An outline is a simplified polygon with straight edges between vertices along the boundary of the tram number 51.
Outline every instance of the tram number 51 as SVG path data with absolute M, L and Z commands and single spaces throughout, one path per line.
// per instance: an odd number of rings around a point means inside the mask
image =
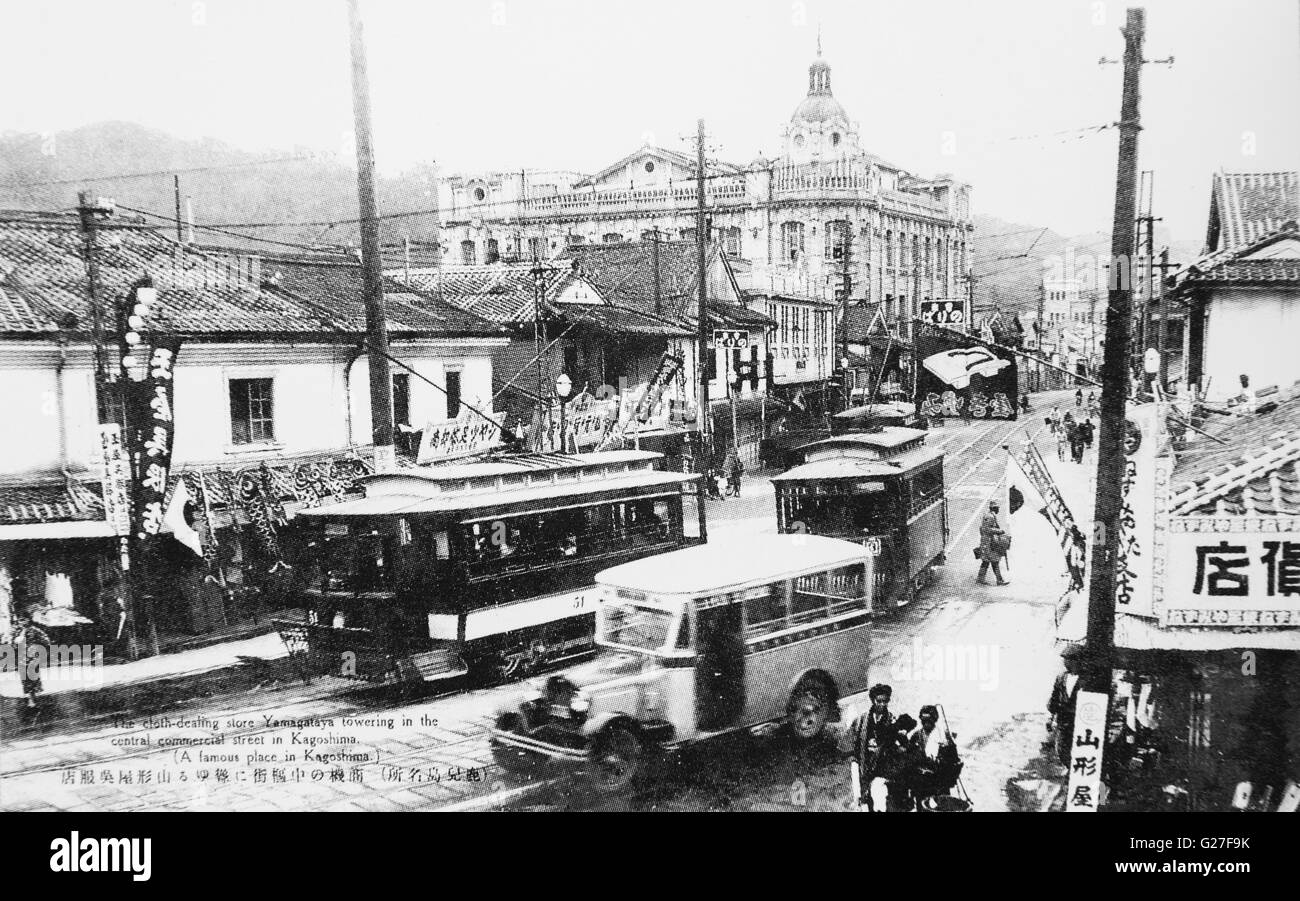
M 583 609 L 586 605 L 586 599 L 585 595 L 579 595 L 574 600 L 573 605 L 574 609 Z

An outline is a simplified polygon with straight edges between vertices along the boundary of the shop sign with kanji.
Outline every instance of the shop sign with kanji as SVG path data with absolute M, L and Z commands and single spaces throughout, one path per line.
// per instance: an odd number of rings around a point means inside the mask
M 137 538 L 143 540 L 158 534 L 162 521 L 169 480 L 174 433 L 173 410 L 173 369 L 180 342 L 157 339 L 150 353 L 146 379 L 137 383 L 130 383 L 130 390 L 133 396 L 132 423 L 135 436 L 133 451 L 137 456 L 135 479 L 135 530 Z
M 1097 812 L 1101 803 L 1101 780 L 1104 743 L 1106 733 L 1108 696 L 1104 693 L 1081 691 L 1077 693 L 1074 727 L 1069 758 L 1069 778 L 1065 808 L 1066 812 Z
M 1261 628 L 1300 627 L 1300 519 L 1281 517 L 1220 518 L 1174 517 L 1167 540 L 1168 560 L 1161 624 L 1167 627 L 1257 627 Z

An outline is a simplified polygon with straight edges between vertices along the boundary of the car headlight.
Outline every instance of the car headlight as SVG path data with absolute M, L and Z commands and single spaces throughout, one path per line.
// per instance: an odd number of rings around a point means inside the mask
M 572 699 L 569 706 L 571 711 L 576 714 L 585 716 L 589 712 L 591 705 L 590 699 L 582 695 L 578 695 Z

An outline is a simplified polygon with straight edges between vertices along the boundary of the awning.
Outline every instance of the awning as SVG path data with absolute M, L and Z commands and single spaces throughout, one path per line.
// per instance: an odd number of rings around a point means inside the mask
M 69 538 L 91 538 L 110 537 L 114 535 L 112 525 L 106 521 L 98 484 L 61 480 L 56 481 L 0 484 L 0 540 L 45 540 Z

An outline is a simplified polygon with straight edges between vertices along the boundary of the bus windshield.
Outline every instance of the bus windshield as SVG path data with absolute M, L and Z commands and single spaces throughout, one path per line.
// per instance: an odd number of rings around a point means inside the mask
M 605 603 L 602 612 L 602 622 L 601 641 L 646 650 L 658 650 L 664 647 L 668 639 L 674 615 L 665 610 L 621 603 Z

